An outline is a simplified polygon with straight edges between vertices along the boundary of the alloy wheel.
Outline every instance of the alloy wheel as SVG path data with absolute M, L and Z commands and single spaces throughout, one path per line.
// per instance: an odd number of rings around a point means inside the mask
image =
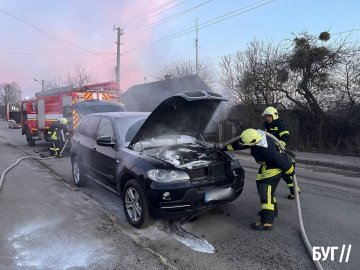
M 139 194 L 136 189 L 132 188 L 134 187 L 130 187 L 126 190 L 125 197 L 125 204 L 128 215 L 134 222 L 136 222 L 141 218 L 142 214 L 141 200 L 140 199 Z

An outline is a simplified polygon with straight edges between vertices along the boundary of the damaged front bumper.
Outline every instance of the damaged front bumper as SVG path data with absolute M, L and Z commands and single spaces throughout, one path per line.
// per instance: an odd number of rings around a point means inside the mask
M 241 194 L 244 184 L 244 179 L 241 177 L 237 177 L 232 183 L 221 185 L 214 185 L 206 187 L 193 187 L 182 189 L 152 189 L 148 191 L 150 202 L 152 207 L 151 212 L 154 217 L 163 218 L 175 218 L 189 216 L 212 207 L 220 203 L 233 201 Z

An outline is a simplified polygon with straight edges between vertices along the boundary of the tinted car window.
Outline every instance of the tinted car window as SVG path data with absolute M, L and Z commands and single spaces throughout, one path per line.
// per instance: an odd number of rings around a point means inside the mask
M 117 129 L 122 143 L 131 141 L 139 129 L 146 119 L 147 118 L 141 117 L 132 117 L 130 118 L 120 118 L 116 119 L 116 127 Z
M 90 138 L 96 139 L 94 138 L 96 138 L 99 122 L 101 118 L 97 116 L 93 116 L 95 117 L 90 117 L 87 124 L 84 134 L 86 136 Z
M 114 134 L 111 122 L 111 120 L 106 118 L 102 118 L 100 123 L 97 137 L 106 136 L 110 136 L 114 141 Z
M 84 134 L 85 129 L 89 119 L 87 118 L 86 118 L 82 120 L 79 125 L 77 129 L 80 134 Z

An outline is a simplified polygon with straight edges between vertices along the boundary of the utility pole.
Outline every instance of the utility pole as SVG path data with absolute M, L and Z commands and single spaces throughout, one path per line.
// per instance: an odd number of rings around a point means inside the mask
M 45 80 L 41 80 L 42 89 L 42 93 L 44 90 L 44 84 Z M 40 81 L 34 78 L 34 81 L 38 82 Z
M 196 37 L 195 41 L 196 53 L 196 75 L 198 75 L 199 71 L 198 53 L 198 17 L 196 20 Z
M 120 57 L 121 55 L 120 50 L 120 46 L 122 45 L 121 41 L 121 37 L 123 34 L 123 29 L 119 27 L 115 27 L 114 25 L 114 30 L 117 30 L 117 43 L 116 41 L 117 47 L 117 58 L 116 75 L 116 83 L 118 91 L 119 97 L 120 95 Z

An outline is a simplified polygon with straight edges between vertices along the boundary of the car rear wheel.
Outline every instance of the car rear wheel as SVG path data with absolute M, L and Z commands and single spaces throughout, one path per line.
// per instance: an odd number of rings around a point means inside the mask
M 130 224 L 138 228 L 145 227 L 149 224 L 150 220 L 149 209 L 149 205 L 146 199 L 145 193 L 144 193 L 143 189 L 137 181 L 131 178 L 125 185 L 123 191 L 123 201 L 124 211 L 127 218 Z
M 77 186 L 84 186 L 86 182 L 86 177 L 83 173 L 77 158 L 74 158 L 72 162 L 72 173 L 74 184 Z

